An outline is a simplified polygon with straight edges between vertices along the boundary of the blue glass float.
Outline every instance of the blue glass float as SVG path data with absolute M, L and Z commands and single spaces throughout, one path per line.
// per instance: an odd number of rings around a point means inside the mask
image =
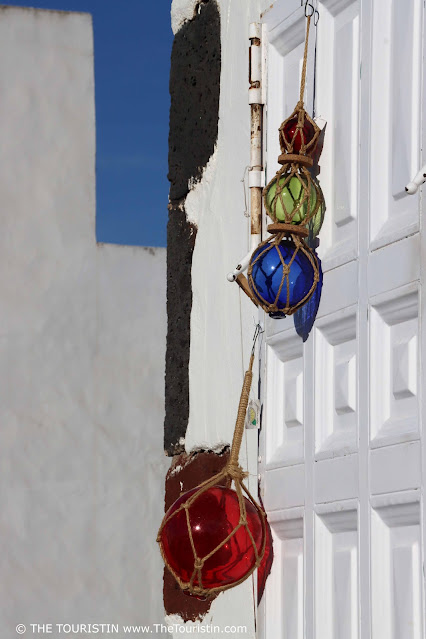
M 300 309 L 298 309 L 294 315 L 294 324 L 296 331 L 304 343 L 308 338 L 314 324 L 318 310 L 320 302 L 323 283 L 323 274 L 320 260 L 317 255 L 319 271 L 319 280 L 312 296 Z
M 304 303 L 314 291 L 316 283 L 316 270 L 314 266 L 316 256 L 308 247 L 302 244 L 298 246 L 291 240 L 283 239 L 279 242 L 274 241 L 261 244 L 253 253 L 250 263 L 248 280 L 250 288 L 262 307 L 273 317 L 282 317 L 286 314 L 293 314 L 300 305 Z M 284 273 L 284 264 L 289 266 L 288 273 Z

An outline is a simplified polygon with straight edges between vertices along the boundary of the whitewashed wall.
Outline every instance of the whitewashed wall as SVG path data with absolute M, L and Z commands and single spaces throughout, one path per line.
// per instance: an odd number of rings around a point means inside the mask
M 92 26 L 90 15 L 2 7 L 0 11 L 0 456 L 0 626 L 2 636 L 14 636 L 17 623 L 154 623 L 162 621 L 162 563 L 154 539 L 162 516 L 164 476 L 168 466 L 163 454 L 163 398 L 166 321 L 165 296 L 165 249 L 135 248 L 95 244 L 95 127 Z
M 197 225 L 198 229 L 193 257 L 192 274 L 193 303 L 191 316 L 190 379 L 190 412 L 185 444 L 187 452 L 199 448 L 213 448 L 231 442 L 244 372 L 247 367 L 254 327 L 258 317 L 257 310 L 236 285 L 227 282 L 226 275 L 249 250 L 249 221 L 244 215 L 244 197 L 241 181 L 250 159 L 250 108 L 248 102 L 248 31 L 250 22 L 259 22 L 264 3 L 259 0 L 218 0 L 221 17 L 222 64 L 219 115 L 219 127 L 217 147 L 205 171 L 202 181 L 193 188 L 187 196 L 185 206 L 189 220 Z M 247 631 L 234 632 L 229 636 L 249 638 L 255 637 L 253 583 L 251 578 L 239 586 L 221 594 L 213 603 L 209 613 L 203 621 L 203 625 L 216 625 L 221 629 L 216 633 L 209 631 L 211 637 L 222 637 L 226 626 L 245 626 Z M 251 470 L 250 487 L 256 493 L 257 431 L 251 431 L 246 434 L 239 460 Z M 197 2 L 193 0 L 172 0 L 172 25 L 175 34 L 185 22 L 193 17 Z M 180 619 L 173 617 L 168 620 L 176 624 Z M 182 636 L 179 631 L 174 636 Z

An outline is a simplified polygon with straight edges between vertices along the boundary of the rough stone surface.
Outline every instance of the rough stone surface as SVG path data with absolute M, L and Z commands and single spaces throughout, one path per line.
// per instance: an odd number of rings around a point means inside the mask
M 169 209 L 167 269 L 167 301 L 168 323 L 166 366 L 166 412 L 164 434 L 164 444 L 167 455 L 174 455 L 184 450 L 184 441 L 189 415 L 189 382 L 190 324 L 192 304 L 192 284 L 191 280 L 192 258 L 197 232 L 197 227 L 186 218 L 185 199 L 189 192 L 199 181 L 214 150 L 218 132 L 221 57 L 220 20 L 218 6 L 215 0 L 210 0 L 199 4 L 192 20 L 184 24 L 175 37 L 172 53 L 170 84 L 171 101 L 169 147 L 170 204 Z
M 200 9 L 192 20 L 184 24 L 175 37 L 172 50 L 170 82 L 171 108 L 170 113 L 169 160 L 170 200 L 173 202 L 186 196 L 192 184 L 200 180 L 204 168 L 213 152 L 218 133 L 218 119 L 220 84 L 221 57 L 220 18 L 218 7 L 215 0 L 211 0 L 206 4 L 201 4 Z
M 167 272 L 167 308 L 168 322 L 166 364 L 166 389 L 165 410 L 164 447 L 167 454 L 172 455 L 178 454 L 184 450 L 184 439 L 188 422 L 189 408 L 189 378 L 188 374 L 190 347 L 190 318 L 192 303 L 191 275 L 192 257 L 196 236 L 196 227 L 187 221 L 184 208 L 178 205 L 170 209 L 168 228 Z

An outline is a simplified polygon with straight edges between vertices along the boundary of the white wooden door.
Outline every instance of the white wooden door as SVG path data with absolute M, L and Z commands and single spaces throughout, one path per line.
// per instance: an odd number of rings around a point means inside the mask
M 419 639 L 424 636 L 424 576 L 425 522 L 423 502 L 426 469 L 422 398 L 425 378 L 420 360 L 426 344 L 425 302 L 420 289 L 426 270 L 426 247 L 421 231 L 421 195 L 406 196 L 404 186 L 422 166 L 424 56 L 424 9 L 422 0 L 325 0 L 317 5 L 320 13 L 316 46 L 315 113 L 328 121 L 319 179 L 328 205 L 319 252 L 325 272 L 323 294 L 316 324 L 308 341 L 304 345 L 293 329 L 293 318 L 266 321 L 263 391 L 264 415 L 260 441 L 261 490 L 274 535 L 275 560 L 259 615 L 259 635 L 268 639 Z M 297 103 L 305 24 L 299 0 L 278 0 L 264 17 L 268 56 L 266 169 L 268 181 L 277 169 L 278 142 L 276 129 Z M 313 77 L 309 76 L 306 103 L 312 108 Z

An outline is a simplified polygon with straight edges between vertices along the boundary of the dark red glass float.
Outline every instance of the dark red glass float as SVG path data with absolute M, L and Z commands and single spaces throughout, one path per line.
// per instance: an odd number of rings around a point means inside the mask
M 223 541 L 238 526 L 240 519 L 240 508 L 236 491 L 220 486 L 214 486 L 199 495 L 188 510 L 191 530 L 197 556 L 201 559 L 206 556 Z M 219 548 L 204 564 L 201 570 L 201 585 L 196 575 L 193 585 L 208 589 L 236 583 L 252 570 L 256 562 L 256 557 L 252 542 L 245 527 L 241 526 L 226 543 Z M 167 521 L 161 532 L 161 540 L 165 557 L 171 569 L 184 582 L 189 583 L 194 570 L 194 556 L 190 541 L 185 510 L 183 509 Z M 247 516 L 247 523 L 260 555 L 263 543 L 262 521 L 255 506 L 244 497 Z M 171 507 L 167 513 L 166 518 L 174 512 L 196 492 L 197 488 L 183 494 Z
M 311 122 L 305 117 L 305 119 L 303 128 L 296 133 L 296 129 L 298 124 L 298 115 L 295 115 L 286 122 L 282 130 L 285 139 L 288 144 L 294 143 L 292 149 L 293 153 L 300 153 L 302 146 L 302 139 L 301 130 L 303 133 L 303 140 L 305 147 L 311 142 L 315 135 L 315 129 Z M 309 152 L 312 150 L 310 147 Z
M 266 521 L 266 532 L 265 549 L 263 557 L 258 569 L 257 575 L 258 597 L 258 605 L 259 605 L 263 595 L 267 579 L 271 571 L 274 557 L 273 544 L 272 532 L 268 521 Z

